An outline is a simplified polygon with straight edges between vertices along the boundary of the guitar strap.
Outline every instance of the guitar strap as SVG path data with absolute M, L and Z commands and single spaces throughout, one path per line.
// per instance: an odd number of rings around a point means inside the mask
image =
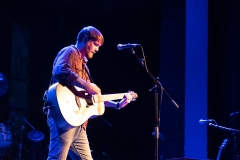
M 85 62 L 83 65 L 86 70 L 87 73 L 91 83 L 94 83 L 89 71 L 88 67 Z

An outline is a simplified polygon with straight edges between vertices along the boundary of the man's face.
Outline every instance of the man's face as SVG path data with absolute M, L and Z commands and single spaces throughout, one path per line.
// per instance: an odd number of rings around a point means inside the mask
M 83 51 L 83 54 L 87 57 L 85 58 L 91 59 L 95 53 L 99 51 L 99 47 L 101 46 L 100 43 L 101 42 L 90 40 L 85 44 Z

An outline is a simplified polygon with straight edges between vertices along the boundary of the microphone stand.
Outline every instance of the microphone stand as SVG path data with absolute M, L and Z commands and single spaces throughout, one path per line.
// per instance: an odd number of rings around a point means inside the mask
M 235 160 L 237 160 L 236 145 L 236 133 L 240 133 L 240 131 L 236 129 L 230 128 L 225 127 L 211 123 L 207 124 L 210 126 L 216 127 L 214 128 L 219 128 L 225 130 L 231 131 L 233 135 L 234 143 L 234 152 L 233 150 L 234 154 Z
M 134 49 L 132 47 L 131 49 L 131 53 L 134 54 L 142 66 L 143 67 L 145 68 L 148 74 L 153 80 L 155 84 L 151 89 L 149 89 L 150 92 L 154 90 L 155 98 L 155 126 L 154 131 L 152 135 L 156 136 L 155 137 L 155 160 L 159 160 L 158 149 L 159 132 L 160 124 L 160 115 L 159 102 L 158 97 L 159 87 L 160 89 L 160 103 L 161 105 L 162 101 L 163 90 L 178 109 L 179 107 L 175 101 L 171 98 L 165 90 L 162 85 L 159 81 L 159 77 L 154 77 L 153 75 L 147 68 L 145 59 L 140 59 L 135 53 Z

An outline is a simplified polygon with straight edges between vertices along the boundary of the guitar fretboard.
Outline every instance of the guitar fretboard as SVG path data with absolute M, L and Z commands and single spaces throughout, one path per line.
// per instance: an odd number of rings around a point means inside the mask
M 119 93 L 117 94 L 113 94 L 103 95 L 97 96 L 99 95 L 93 95 L 93 98 L 95 103 L 102 102 L 110 100 L 113 100 L 122 99 L 126 93 Z

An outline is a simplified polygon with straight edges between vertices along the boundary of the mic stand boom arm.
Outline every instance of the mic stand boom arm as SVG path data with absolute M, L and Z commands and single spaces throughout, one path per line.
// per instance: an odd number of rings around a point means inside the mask
M 136 55 L 134 50 L 132 49 L 134 48 L 131 49 L 132 55 L 133 53 L 138 60 L 142 66 L 143 67 L 144 67 L 149 75 L 153 80 L 155 83 L 155 85 L 148 91 L 152 91 L 154 89 L 159 88 L 160 85 L 161 89 L 161 95 L 160 99 L 161 97 L 160 103 L 161 105 L 162 99 L 163 90 L 165 93 L 176 107 L 177 108 L 179 108 L 178 104 L 176 103 L 166 91 L 162 85 L 159 81 L 159 77 L 156 77 L 156 79 L 148 69 L 146 63 L 145 58 L 143 59 L 141 59 Z

